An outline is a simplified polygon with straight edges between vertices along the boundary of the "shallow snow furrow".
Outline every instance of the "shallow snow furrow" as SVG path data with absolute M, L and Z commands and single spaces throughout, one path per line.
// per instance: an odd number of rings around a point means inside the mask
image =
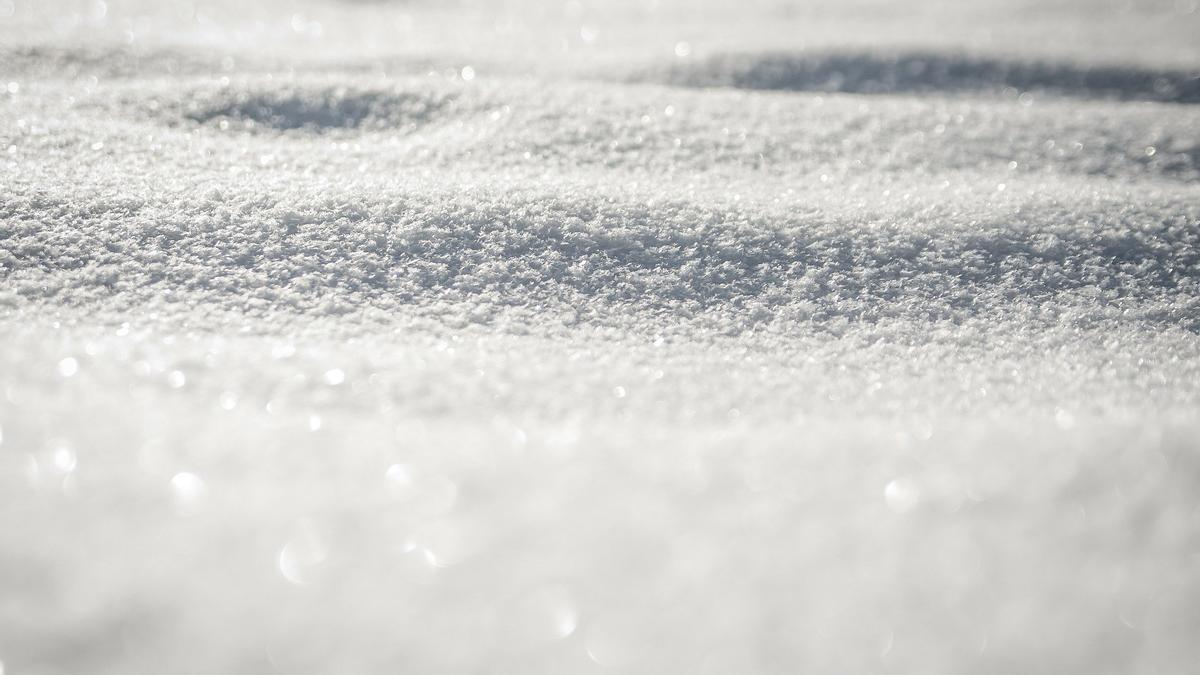
M 288 88 L 264 92 L 240 92 L 231 96 L 218 97 L 215 101 L 193 102 L 185 118 L 202 123 L 218 122 L 223 129 L 232 124 L 245 129 L 265 128 L 280 130 L 301 130 L 316 132 L 334 129 L 390 130 L 409 131 L 438 120 L 451 111 L 456 97 L 447 92 L 362 91 L 339 87 L 319 90 L 299 90 Z
M 688 86 L 875 94 L 1000 91 L 1045 92 L 1074 97 L 1154 101 L 1185 104 L 1200 103 L 1200 71 L 1180 69 L 1153 69 L 1125 66 L 1085 65 L 1062 62 L 1007 60 L 968 55 L 931 52 L 903 52 L 891 54 L 872 52 L 839 52 L 830 53 L 768 53 L 726 54 L 667 69 L 660 77 L 666 82 Z
M 331 131 L 376 148 L 361 159 L 405 166 L 492 166 L 498 157 L 505 159 L 505 171 L 526 165 L 573 174 L 585 167 L 661 172 L 714 171 L 745 175 L 794 176 L 811 181 L 811 174 L 850 178 L 874 172 L 978 170 L 982 168 L 1021 174 L 1061 173 L 1091 176 L 1165 178 L 1190 184 L 1200 176 L 1200 107 L 1091 101 L 1082 104 L 1049 97 L 1032 104 L 967 99 L 839 96 L 823 97 L 800 93 L 697 91 L 670 88 L 566 85 L 551 90 L 508 79 L 470 85 L 440 76 L 419 78 L 355 78 L 340 82 L 314 76 L 281 83 L 250 76 L 227 85 L 198 83 L 183 93 L 121 88 L 94 97 L 93 102 L 105 115 L 140 120 L 149 93 L 163 108 L 148 116 L 174 126 L 181 121 L 226 121 L 204 137 L 244 143 L 247 130 L 304 128 Z M 262 153 L 291 154 L 287 144 L 259 148 Z M 296 147 L 297 161 L 303 162 L 308 147 Z M 402 134 L 407 150 L 394 147 Z

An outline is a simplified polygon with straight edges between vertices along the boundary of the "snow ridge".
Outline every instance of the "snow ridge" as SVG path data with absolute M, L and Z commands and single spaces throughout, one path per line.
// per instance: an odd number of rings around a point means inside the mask
M 159 203 L 9 196 L 1 212 L 0 259 L 14 297 L 36 299 L 78 295 L 70 304 L 93 302 L 110 295 L 131 305 L 172 289 L 236 308 L 253 300 L 292 309 L 372 303 L 417 309 L 452 300 L 504 307 L 546 302 L 564 312 L 576 306 L 608 321 L 631 311 L 685 315 L 718 309 L 753 325 L 777 318 L 799 321 L 895 317 L 944 319 L 1077 294 L 1098 313 L 1107 305 L 1125 308 L 1127 315 L 1200 329 L 1200 236 L 1195 205 L 1106 206 L 1084 213 L 1033 202 L 1022 214 L 966 223 L 931 207 L 914 222 L 884 216 L 858 221 L 816 216 L 760 215 L 680 201 L 644 205 L 633 200 L 602 202 L 553 195 L 421 194 L 294 196 L 282 201 L 267 194 L 229 195 L 214 192 L 205 198 L 183 198 L 166 210 Z

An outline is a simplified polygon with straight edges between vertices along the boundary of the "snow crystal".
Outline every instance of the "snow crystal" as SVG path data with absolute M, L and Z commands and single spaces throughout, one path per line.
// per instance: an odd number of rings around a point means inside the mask
M 899 478 L 888 483 L 884 491 L 885 498 L 890 509 L 899 514 L 907 513 L 919 503 L 921 496 L 920 490 L 916 484 L 907 479 Z
M 77 359 L 73 357 L 65 357 L 58 362 L 57 369 L 59 374 L 63 377 L 72 377 L 79 371 L 79 363 Z
M 177 509 L 182 513 L 191 513 L 199 508 L 207 492 L 207 487 L 203 479 L 193 473 L 181 472 L 174 475 L 170 480 L 170 485 Z

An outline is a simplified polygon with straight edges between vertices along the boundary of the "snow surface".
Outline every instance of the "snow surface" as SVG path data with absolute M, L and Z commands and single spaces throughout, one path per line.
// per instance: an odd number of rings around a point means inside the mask
M 0 673 L 1182 673 L 1200 663 L 1200 69 L 1197 2 L 780 0 L 559 2 L 0 0 Z

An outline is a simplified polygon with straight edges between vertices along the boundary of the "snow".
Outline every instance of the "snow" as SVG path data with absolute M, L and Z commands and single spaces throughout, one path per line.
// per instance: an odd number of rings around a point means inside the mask
M 1200 11 L 1193 2 L 844 2 L 380 2 L 334 0 L 182 3 L 0 0 L 0 673 L 420 672 L 626 673 L 1182 673 L 1200 658 L 1200 284 Z

